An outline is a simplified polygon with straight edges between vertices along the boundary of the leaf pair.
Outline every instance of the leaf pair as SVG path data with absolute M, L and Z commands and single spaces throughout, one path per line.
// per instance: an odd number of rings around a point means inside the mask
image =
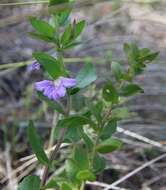
M 75 40 L 79 37 L 83 30 L 85 26 L 85 21 L 81 21 L 77 23 L 74 22 L 73 24 L 69 24 L 66 28 L 64 32 L 61 37 L 61 43 L 63 47 L 63 49 L 65 49 L 73 45 L 74 45 Z

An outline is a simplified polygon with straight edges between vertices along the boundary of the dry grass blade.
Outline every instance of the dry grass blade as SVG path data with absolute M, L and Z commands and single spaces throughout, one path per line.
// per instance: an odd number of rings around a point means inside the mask
M 22 171 L 26 168 L 28 167 L 35 162 L 36 162 L 36 158 L 34 158 L 26 162 L 22 165 L 17 168 L 10 173 L 10 177 L 12 177 L 16 175 L 18 173 Z M 4 183 L 8 180 L 9 180 L 9 176 L 7 176 L 3 178 L 0 182 L 1 183 L 3 184 Z
M 40 4 L 44 4 L 49 2 L 46 0 L 42 1 L 31 1 L 19 2 L 5 3 L 0 3 L 0 6 L 14 6 L 23 5 L 27 5 Z
M 129 178 L 142 170 L 147 167 L 150 166 L 156 162 L 160 160 L 165 158 L 166 157 L 166 153 L 165 153 L 161 155 L 156 158 L 151 160 L 152 161 L 147 162 L 141 166 L 137 168 L 120 179 L 116 181 L 107 187 L 103 189 L 105 190 L 109 190 L 123 182 Z
M 21 160 L 18 161 L 24 162 L 22 161 L 26 161 L 26 162 L 11 172 L 11 176 L 13 176 L 20 172 L 24 171 L 23 170 L 36 162 L 37 162 L 37 159 L 34 154 L 29 156 L 19 159 Z M 6 182 L 9 178 L 7 176 L 3 178 L 0 182 L 1 183 L 2 183 Z M 48 150 L 44 151 L 47 153 L 45 154 L 48 154 L 54 149 L 56 145 L 54 146 Z M 61 148 L 63 148 L 69 145 L 70 144 L 65 143 L 63 144 L 62 144 Z
M 8 187 L 9 189 L 16 190 L 17 182 L 15 175 L 12 175 L 11 159 L 10 156 L 10 145 L 8 142 L 6 145 L 5 158 L 6 156 L 6 169 L 7 177 L 9 180 Z
M 128 130 L 123 129 L 119 127 L 118 126 L 117 130 L 119 133 L 123 133 L 128 136 L 132 137 L 138 140 L 142 141 L 151 145 L 155 147 L 157 147 L 164 150 L 165 152 L 166 148 L 165 146 L 164 146 L 160 143 L 155 141 L 148 138 L 135 133 Z
M 23 162 L 31 159 L 35 157 L 35 154 L 34 154 L 27 156 L 20 159 L 19 161 Z M 55 145 L 49 149 L 45 150 L 46 154 L 49 154 L 53 149 L 54 151 L 54 149 L 56 145 Z M 67 143 L 63 143 L 61 146 L 61 148 L 63 148 L 67 146 L 69 146 L 69 144 Z M 37 160 L 37 159 L 36 158 L 36 160 Z
M 99 187 L 101 187 L 105 188 L 109 186 L 108 184 L 96 181 L 97 182 L 88 182 L 85 184 Z M 129 189 L 123 188 L 121 188 L 116 186 L 111 189 L 113 190 L 127 190 Z

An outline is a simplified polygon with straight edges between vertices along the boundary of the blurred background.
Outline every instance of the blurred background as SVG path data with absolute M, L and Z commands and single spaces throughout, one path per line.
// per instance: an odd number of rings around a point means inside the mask
M 88 185 L 86 189 L 101 189 L 125 176 L 139 167 L 140 170 L 127 177 L 114 188 L 109 189 L 152 190 L 166 190 L 166 116 L 166 28 L 166 0 L 93 0 L 85 3 L 73 10 L 72 19 L 85 19 L 87 22 L 87 26 L 81 38 L 82 44 L 75 48 L 67 52 L 65 56 L 69 58 L 86 58 L 93 57 L 97 67 L 99 76 L 99 82 L 103 82 L 103 76 L 109 74 L 110 62 L 108 58 L 108 54 L 112 54 L 112 60 L 124 59 L 123 47 L 123 43 L 128 42 L 136 42 L 141 47 L 145 47 L 150 48 L 155 51 L 160 51 L 160 55 L 158 59 L 148 66 L 144 74 L 137 77 L 136 81 L 144 87 L 146 93 L 135 97 L 127 102 L 128 109 L 133 112 L 132 116 L 119 124 L 119 130 L 116 135 L 121 137 L 124 143 L 123 149 L 120 151 L 107 156 L 107 168 L 99 177 L 97 186 Z M 9 190 L 15 190 L 18 182 L 25 176 L 30 173 L 35 173 L 40 174 L 41 170 L 33 156 L 27 157 L 32 154 L 27 141 L 25 130 L 27 126 L 27 121 L 31 118 L 37 121 L 36 125 L 41 133 L 42 138 L 46 139 L 50 130 L 49 121 L 51 121 L 52 113 L 47 111 L 48 108 L 38 100 L 33 90 L 33 82 L 42 78 L 42 72 L 32 73 L 27 72 L 26 63 L 32 62 L 32 52 L 38 50 L 49 51 L 53 48 L 51 45 L 31 39 L 28 34 L 32 29 L 28 20 L 28 16 L 36 15 L 48 18 L 44 11 L 47 4 L 39 2 L 37 4 L 15 5 L 1 5 L 7 3 L 24 2 L 17 0 L 0 0 L 0 189 Z M 71 69 L 77 69 L 81 63 L 71 63 Z M 145 163 L 149 163 L 146 167 Z M 38 1 L 33 0 L 34 3 Z

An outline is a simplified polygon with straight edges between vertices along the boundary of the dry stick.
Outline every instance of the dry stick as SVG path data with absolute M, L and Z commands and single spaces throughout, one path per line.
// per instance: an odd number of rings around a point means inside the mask
M 47 1 L 43 0 L 45 1 L 33 1 L 27 2 L 29 1 L 21 2 L 7 3 L 0 3 L 0 6 L 12 6 L 25 5 L 31 5 L 36 4 L 34 5 L 39 4 L 48 4 L 48 1 L 46 0 Z
M 121 183 L 132 176 L 139 172 L 145 168 L 162 159 L 166 157 L 166 153 L 162 154 L 162 155 L 157 157 L 157 158 L 150 160 L 152 161 L 147 162 L 141 166 L 137 168 L 120 179 L 116 181 L 110 185 L 107 185 L 109 186 L 103 189 L 105 190 L 109 190 L 114 187 Z

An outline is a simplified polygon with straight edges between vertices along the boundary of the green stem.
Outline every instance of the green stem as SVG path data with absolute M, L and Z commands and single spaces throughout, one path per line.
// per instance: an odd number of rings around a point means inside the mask
M 54 135 L 57 123 L 59 115 L 56 111 L 55 111 L 53 115 L 53 120 L 52 124 L 51 133 L 50 135 L 48 149 L 49 149 L 53 146 L 54 142 Z
M 103 117 L 103 118 L 102 122 L 98 124 L 98 128 L 99 128 L 96 139 L 92 152 L 92 164 L 93 166 L 93 161 L 95 157 L 96 149 L 97 146 L 99 142 L 101 133 L 104 126 L 106 122 L 108 117 L 110 117 L 111 111 L 112 113 L 112 108 L 110 108 L 105 114 Z
M 30 60 L 28 61 L 27 61 L 12 63 L 4 64 L 0 65 L 0 70 L 5 69 L 13 68 L 17 68 L 29 65 L 34 61 Z M 72 63 L 83 62 L 87 59 L 85 58 L 68 58 L 64 59 L 64 62 L 67 63 Z
M 84 190 L 85 183 L 83 182 L 81 185 L 81 186 L 80 190 Z

